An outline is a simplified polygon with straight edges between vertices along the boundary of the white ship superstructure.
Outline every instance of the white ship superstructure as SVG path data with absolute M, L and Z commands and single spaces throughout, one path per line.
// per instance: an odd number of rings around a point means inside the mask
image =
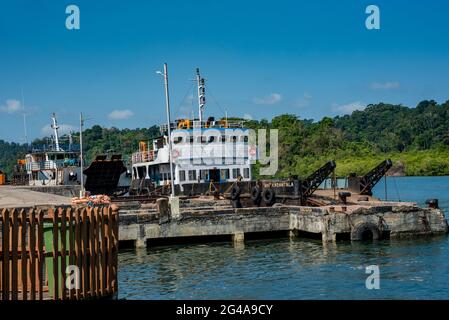
M 26 162 L 26 168 L 29 179 L 29 185 L 34 186 L 74 185 L 79 184 L 81 174 L 80 163 L 80 155 L 79 148 L 72 143 L 71 135 L 67 145 L 61 146 L 59 140 L 58 126 L 55 113 L 52 117 L 53 140 L 51 144 L 32 148 L 31 152 L 27 154 L 25 158 Z
M 242 121 L 231 121 L 226 118 L 216 120 L 210 116 L 207 120 L 203 120 L 203 110 L 205 103 L 205 84 L 197 69 L 199 108 L 199 119 L 180 119 L 170 124 L 171 132 L 174 184 L 182 186 L 186 184 L 203 183 L 220 183 L 238 181 L 236 180 L 247 181 L 251 180 L 251 160 L 255 160 L 256 152 L 255 147 L 249 144 L 250 129 L 245 128 Z M 140 142 L 139 151 L 132 155 L 132 179 L 151 179 L 155 186 L 168 185 L 171 181 L 169 158 L 168 129 L 164 124 L 161 128 L 161 136 L 148 143 Z

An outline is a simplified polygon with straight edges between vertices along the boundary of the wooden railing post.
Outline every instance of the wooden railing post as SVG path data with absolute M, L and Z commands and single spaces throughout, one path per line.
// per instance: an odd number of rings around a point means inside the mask
M 118 290 L 117 270 L 118 258 L 118 206 L 107 206 L 91 208 L 70 208 L 66 207 L 50 208 L 45 212 L 41 209 L 36 208 L 20 209 L 0 209 L 0 224 L 1 228 L 0 249 L 0 300 L 37 300 L 42 300 L 47 298 L 60 299 L 85 299 L 96 297 L 114 296 Z M 67 266 L 77 266 L 79 271 L 75 279 L 81 282 L 75 284 L 76 288 L 68 287 L 66 283 L 68 278 Z M 48 238 L 45 232 L 50 233 Z M 44 284 L 46 278 L 48 285 Z

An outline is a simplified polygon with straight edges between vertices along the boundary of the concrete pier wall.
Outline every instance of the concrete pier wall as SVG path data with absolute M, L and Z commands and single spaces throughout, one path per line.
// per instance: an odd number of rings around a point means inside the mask
M 160 212 L 155 208 L 135 210 L 120 210 L 120 217 L 119 240 L 124 241 L 135 241 L 136 247 L 143 247 L 147 245 L 147 240 L 208 236 L 228 236 L 235 242 L 243 242 L 246 233 L 281 232 L 285 231 L 285 235 L 300 236 L 307 234 L 319 236 L 324 241 L 336 241 L 340 239 L 361 240 L 366 237 L 374 239 L 397 238 L 427 235 L 439 235 L 448 233 L 447 222 L 442 211 L 438 209 L 421 208 L 409 203 L 403 203 L 395 205 L 391 205 L 336 207 L 308 207 L 288 206 L 233 209 L 235 208 L 216 207 L 207 208 L 196 206 L 181 208 L 180 215 L 176 218 L 171 217 L 170 210 L 165 209 Z

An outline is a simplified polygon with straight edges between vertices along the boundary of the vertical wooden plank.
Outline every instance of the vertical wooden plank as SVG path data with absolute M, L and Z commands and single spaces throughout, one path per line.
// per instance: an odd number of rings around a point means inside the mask
M 97 296 L 102 296 L 101 281 L 101 270 L 100 266 L 101 262 L 101 253 L 100 242 L 101 236 L 100 232 L 101 216 L 100 218 L 101 212 L 101 208 L 97 208 L 95 212 L 95 251 L 96 255 L 95 257 L 96 265 L 95 263 L 96 273 L 96 286 Z
M 113 228 L 113 281 L 112 285 L 113 289 L 113 293 L 116 294 L 118 291 L 118 277 L 117 279 L 118 271 L 118 254 L 119 234 L 118 236 L 119 230 L 119 223 L 118 210 L 118 206 L 114 205 L 112 205 L 111 212 L 112 210 Z
M 68 227 L 69 237 L 69 264 L 73 266 L 77 264 L 76 263 L 74 255 L 74 229 L 73 222 L 74 224 L 73 213 L 72 207 L 67 209 L 68 218 L 68 222 L 69 228 Z M 69 291 L 69 299 L 73 300 L 74 298 L 74 294 L 75 290 L 73 289 Z M 77 284 L 75 282 L 75 288 Z M 76 278 L 75 281 L 77 280 Z
M 95 221 L 94 208 L 89 208 L 89 252 L 90 274 L 90 295 L 94 297 L 96 296 L 96 287 L 95 266 L 96 265 L 95 258 L 95 234 L 94 236 L 95 228 Z
M 40 209 L 38 209 L 37 214 L 38 219 L 37 230 L 38 252 L 38 288 L 38 292 L 39 300 L 43 300 L 43 293 L 44 273 L 44 260 L 45 262 L 44 253 L 44 234 L 43 230 L 44 218 L 44 212 Z
M 52 287 L 53 293 L 53 299 L 58 301 L 59 297 L 59 265 L 58 261 L 59 245 L 58 240 L 59 242 L 59 230 L 58 223 L 59 219 L 58 214 L 58 210 L 55 211 L 52 207 L 49 211 L 49 215 L 53 218 L 53 270 L 53 289 Z
M 23 300 L 27 300 L 28 296 L 28 273 L 27 266 L 28 262 L 27 253 L 27 237 L 26 239 L 27 231 L 27 221 L 26 217 L 27 213 L 25 209 L 22 209 L 20 212 L 21 239 L 21 276 L 22 298 Z
M 59 214 L 61 218 L 61 299 L 64 300 L 66 299 L 66 289 L 65 285 L 66 277 L 65 269 L 66 269 L 67 247 L 67 241 L 66 235 L 67 235 L 66 231 L 67 225 L 67 217 L 66 215 L 67 213 L 65 208 L 59 208 Z
M 0 240 L 0 294 L 4 293 L 2 292 L 4 291 L 3 286 L 3 263 L 4 259 L 3 240 L 3 225 L 4 227 L 3 220 L 3 209 L 0 209 L 0 227 L 1 225 L 0 232 L 1 237 Z M 4 295 L 0 295 L 0 300 L 2 300 L 3 296 Z
M 75 212 L 75 254 L 76 264 L 80 273 L 79 272 L 80 280 L 80 284 L 79 282 L 80 288 L 76 290 L 75 295 L 75 296 L 78 301 L 81 297 L 81 289 L 83 285 L 84 282 L 82 268 L 82 252 L 81 231 L 81 210 L 78 208 Z
M 11 282 L 12 300 L 18 300 L 18 239 L 19 233 L 18 216 L 18 212 L 15 208 L 12 211 L 12 220 L 11 241 L 12 261 L 11 268 Z
M 28 249 L 30 257 L 29 263 L 30 275 L 30 300 L 36 300 L 36 229 L 35 210 L 30 208 L 29 213 L 29 242 Z
M 82 241 L 82 267 L 81 272 L 83 275 L 82 294 L 82 298 L 85 299 L 88 297 L 89 283 L 89 272 L 87 262 L 87 258 L 88 236 L 88 231 L 87 212 L 85 208 L 83 208 L 82 211 L 82 233 L 81 237 Z
M 104 215 L 106 208 L 103 207 L 100 212 L 100 216 L 99 214 L 100 219 L 101 227 L 100 225 L 101 241 L 101 276 L 100 280 L 101 294 L 103 297 L 106 293 L 106 270 L 107 272 L 106 263 L 106 229 L 105 222 L 106 220 Z
M 108 207 L 107 210 L 107 264 L 107 288 L 108 294 L 112 294 L 113 292 L 112 284 L 113 276 L 113 269 L 112 271 L 113 259 L 112 248 L 113 244 L 112 239 L 112 211 L 110 207 Z
M 2 235 L 3 237 L 2 241 L 3 255 L 3 259 L 2 263 L 3 265 L 3 269 L 2 278 L 3 276 L 2 285 L 3 285 L 2 292 L 2 300 L 9 300 L 10 282 L 10 276 L 9 278 L 10 271 L 9 267 L 10 259 L 10 237 L 9 233 L 10 229 L 10 213 L 8 209 L 2 209 L 3 223 L 3 231 Z

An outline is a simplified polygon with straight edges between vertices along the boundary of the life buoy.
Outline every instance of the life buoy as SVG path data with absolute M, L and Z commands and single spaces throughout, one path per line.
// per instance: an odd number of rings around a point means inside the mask
M 259 187 L 258 186 L 254 186 L 251 191 L 251 199 L 255 205 L 259 205 L 261 201 L 262 197 L 261 196 L 262 193 Z
M 380 240 L 382 236 L 382 234 L 377 225 L 371 222 L 362 222 L 353 227 L 351 231 L 351 239 L 352 241 L 373 240 Z
M 266 189 L 265 189 L 262 194 L 262 198 L 264 202 L 267 206 L 272 206 L 275 202 L 276 201 L 275 192 L 270 188 Z

